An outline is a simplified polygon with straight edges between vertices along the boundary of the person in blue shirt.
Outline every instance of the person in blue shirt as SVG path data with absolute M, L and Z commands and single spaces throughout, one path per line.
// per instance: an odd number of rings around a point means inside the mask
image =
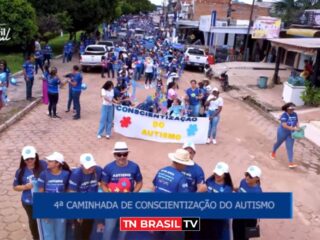
M 61 83 L 59 78 L 57 75 L 57 69 L 56 67 L 52 67 L 50 71 L 50 73 L 48 77 L 47 78 L 48 90 L 49 106 L 48 104 L 49 117 L 58 118 L 60 118 L 61 117 L 57 115 L 57 105 L 59 98 L 59 87 L 60 83 Z
M 35 71 L 37 75 L 38 73 L 38 68 L 40 68 L 43 74 L 43 55 L 41 50 L 36 50 L 34 54 L 35 62 Z
M 68 62 L 72 61 L 73 51 L 74 51 L 73 47 L 74 49 L 73 44 L 73 42 L 70 40 L 67 44 L 67 50 L 68 48 L 67 53 L 68 53 L 67 62 Z
M 82 54 L 83 55 L 85 51 L 85 47 L 86 47 L 84 43 L 85 42 L 81 42 L 79 48 L 79 56 L 80 58 Z
M 80 113 L 81 109 L 80 102 L 80 97 L 82 89 L 81 87 L 82 83 L 82 75 L 80 72 L 79 66 L 75 65 L 74 67 L 73 65 L 73 71 L 72 75 L 69 76 L 72 78 L 67 81 L 69 82 L 72 87 L 72 99 L 76 113 L 73 117 L 74 120 L 76 120 L 80 119 Z
M 106 165 L 103 170 L 102 175 L 102 183 L 101 185 L 104 192 L 139 192 L 141 189 L 143 184 L 141 171 L 139 166 L 135 162 L 128 160 L 129 149 L 125 142 L 116 142 L 114 146 L 113 153 L 116 160 Z M 116 229 L 117 219 L 105 219 L 105 226 L 103 238 L 105 240 L 111 240 L 115 239 L 120 240 L 124 240 L 125 238 L 126 232 L 120 232 L 119 229 Z M 122 184 L 125 183 L 125 186 Z
M 229 172 L 229 167 L 226 163 L 222 162 L 218 162 L 215 167 L 213 171 L 213 175 L 210 176 L 206 181 L 208 192 L 213 193 L 233 193 L 233 184 L 231 176 Z M 227 240 L 231 240 L 230 231 L 230 227 L 229 220 L 227 219 L 218 220 L 214 219 L 206 219 L 201 221 L 201 239 L 208 239 Z
M 63 52 L 63 63 L 67 62 L 65 61 L 69 62 L 69 50 L 70 50 L 67 43 L 64 45 Z
M 25 146 L 22 150 L 20 164 L 15 174 L 15 177 L 13 183 L 13 188 L 15 191 L 22 192 L 21 201 L 22 201 L 22 205 L 26 212 L 28 217 L 29 228 L 31 232 L 33 239 L 39 239 L 38 226 L 36 219 L 32 218 L 33 206 L 33 201 L 32 192 L 37 190 L 37 186 L 36 182 L 41 172 L 45 170 L 47 166 L 46 162 L 42 160 L 39 160 L 39 156 L 36 150 L 33 146 Z
M 52 57 L 52 48 L 48 43 L 48 41 L 46 41 L 45 44 L 43 51 L 43 64 L 45 64 L 47 60 L 47 63 L 50 67 L 50 61 Z
M 31 56 L 29 55 L 24 63 L 22 67 L 23 67 L 23 73 L 26 84 L 26 99 L 30 101 L 32 100 L 32 90 L 34 79 L 34 75 L 35 67 L 31 60 Z
M 246 172 L 245 173 L 245 178 L 241 180 L 240 185 L 236 190 L 239 193 L 262 193 L 261 185 L 260 180 L 262 173 L 261 169 L 259 167 L 255 166 L 249 166 Z M 233 232 L 233 239 L 236 240 L 245 240 L 249 239 L 246 235 L 244 230 L 248 227 L 256 227 L 258 223 L 257 219 L 233 219 L 233 226 L 232 224 Z
M 198 87 L 197 89 L 197 84 L 196 80 L 192 80 L 190 81 L 191 85 L 191 88 L 187 89 L 186 93 L 189 99 L 189 101 L 191 112 L 191 116 L 196 117 L 200 116 L 199 115 L 200 109 L 200 102 L 202 98 L 201 92 Z
M 297 167 L 297 164 L 293 162 L 293 154 L 294 140 L 292 137 L 292 133 L 297 130 L 299 129 L 299 122 L 297 113 L 293 110 L 295 110 L 295 104 L 294 104 L 290 102 L 281 107 L 283 111 L 284 111 L 280 118 L 280 124 L 277 130 L 277 140 L 273 147 L 273 149 L 271 154 L 271 158 L 275 160 L 276 154 L 276 152 L 278 149 L 282 144 L 284 142 L 286 143 L 286 147 L 289 164 L 289 168 L 293 168 Z
M 189 192 L 187 180 L 185 176 L 182 172 L 188 166 L 193 166 L 194 162 L 191 160 L 190 155 L 188 151 L 183 149 L 178 149 L 173 153 L 169 153 L 168 156 L 172 162 L 171 166 L 165 167 L 159 170 L 153 180 L 153 190 L 158 193 L 185 193 Z M 184 239 L 185 237 L 184 232 L 176 232 L 156 232 L 156 239 Z
M 102 172 L 102 168 L 98 166 L 92 154 L 88 153 L 85 153 L 80 156 L 80 162 L 81 166 L 73 170 L 70 176 L 69 183 L 69 192 L 78 192 L 82 193 L 93 192 L 98 192 L 99 184 L 101 180 Z M 75 235 L 75 239 L 79 239 L 88 240 L 90 239 L 90 235 L 93 227 L 94 221 L 93 219 L 79 219 L 74 221 Z
M 67 192 L 70 173 L 70 169 L 68 165 L 64 160 L 64 156 L 58 152 L 53 152 L 50 156 L 46 157 L 48 163 L 47 170 L 43 171 L 40 175 L 38 181 L 39 188 L 39 192 L 52 193 L 62 193 Z M 47 240 L 66 240 L 66 219 L 40 219 L 41 225 L 42 239 Z

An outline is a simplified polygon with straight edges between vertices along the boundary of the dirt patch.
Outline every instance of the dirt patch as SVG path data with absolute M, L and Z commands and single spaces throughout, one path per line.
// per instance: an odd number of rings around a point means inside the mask
M 25 100 L 22 100 L 18 101 L 13 101 L 9 102 L 8 106 L 3 107 L 0 111 L 0 125 L 5 123 L 5 121 L 6 121 L 19 112 L 23 109 L 29 104 L 30 104 L 30 101 Z

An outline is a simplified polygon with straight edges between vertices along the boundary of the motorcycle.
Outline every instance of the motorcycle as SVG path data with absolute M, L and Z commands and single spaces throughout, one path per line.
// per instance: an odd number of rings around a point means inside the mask
M 209 64 L 206 64 L 204 67 L 204 72 L 205 76 L 211 80 L 214 75 L 214 73 L 212 69 Z
M 228 91 L 230 88 L 228 76 L 226 72 L 224 72 L 220 75 L 219 80 L 221 85 L 221 89 L 224 91 Z

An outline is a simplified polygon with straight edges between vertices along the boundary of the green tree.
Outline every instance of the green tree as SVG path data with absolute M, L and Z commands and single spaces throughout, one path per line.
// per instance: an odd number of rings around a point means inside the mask
M 21 46 L 26 44 L 34 38 L 37 33 L 38 28 L 36 24 L 36 17 L 35 10 L 29 2 L 25 0 L 0 0 L 0 23 L 5 24 L 4 28 L 10 28 L 10 40 L 6 42 L 0 42 L 0 45 L 11 46 L 11 47 L 16 46 Z
M 297 20 L 304 10 L 309 9 L 319 9 L 320 7 L 320 2 L 317 0 L 281 0 L 279 1 L 274 3 L 272 7 L 271 12 L 273 16 L 280 17 L 285 24 L 285 26 L 288 26 Z

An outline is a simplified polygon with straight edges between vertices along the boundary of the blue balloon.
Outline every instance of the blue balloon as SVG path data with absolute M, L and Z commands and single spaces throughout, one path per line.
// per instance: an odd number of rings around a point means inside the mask
M 87 87 L 86 83 L 82 83 L 81 85 L 81 89 L 84 90 L 88 89 L 87 88 Z
M 2 72 L 4 73 L 0 73 L 0 82 L 4 82 L 6 79 L 6 75 L 7 77 L 6 72 Z
M 13 76 L 10 80 L 10 83 L 13 85 L 17 85 L 17 81 Z

